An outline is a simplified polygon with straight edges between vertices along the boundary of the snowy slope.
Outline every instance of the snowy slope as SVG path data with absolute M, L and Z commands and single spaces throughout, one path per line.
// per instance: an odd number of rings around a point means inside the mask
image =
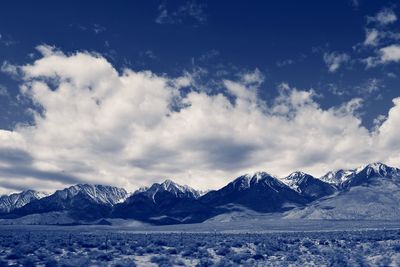
M 334 185 L 338 187 L 345 187 L 357 181 L 362 182 L 368 180 L 368 177 L 389 177 L 400 176 L 400 169 L 388 166 L 382 163 L 372 163 L 367 165 L 359 167 L 359 168 L 351 170 L 342 170 L 332 171 L 319 178 L 321 180 L 327 183 Z
M 265 172 L 256 172 L 258 173 L 244 175 L 239 177 L 224 187 L 218 190 L 210 192 L 200 198 L 200 201 L 216 208 L 225 206 L 229 204 L 236 204 L 260 212 L 273 212 L 287 209 L 294 206 L 303 205 L 309 201 L 297 192 L 275 177 Z
M 379 220 L 383 219 L 388 220 L 400 220 L 400 173 L 398 169 L 389 167 L 383 164 L 370 164 L 354 171 L 354 174 L 340 185 L 341 191 L 331 196 L 322 198 L 312 203 L 306 207 L 296 209 L 287 213 L 285 218 L 322 219 L 348 219 Z
M 115 218 L 119 218 L 132 219 L 159 224 L 168 224 L 194 220 L 194 218 L 203 217 L 205 212 L 209 212 L 211 208 L 204 206 L 201 202 L 197 201 L 201 194 L 199 192 L 188 186 L 184 186 L 177 184 L 170 180 L 167 180 L 162 183 L 156 183 L 147 188 L 142 188 L 138 190 L 133 194 L 127 198 L 125 202 L 116 205 L 112 216 Z
M 145 194 L 155 201 L 156 197 L 156 195 L 161 193 L 164 192 L 168 192 L 174 195 L 175 197 L 180 198 L 195 198 L 195 199 L 201 196 L 200 192 L 186 185 L 180 185 L 176 183 L 169 179 L 168 179 L 161 183 L 154 183 L 152 186 L 148 187 L 141 188 L 134 193 L 135 194 L 142 193 L 140 194 Z
M 310 175 L 303 172 L 295 172 L 286 177 L 281 179 L 281 181 L 300 194 L 310 199 L 310 200 L 314 200 L 325 196 L 333 194 L 336 190 L 335 186 L 320 180 Z
M 95 219 L 105 217 L 109 215 L 114 205 L 123 201 L 127 198 L 127 193 L 125 189 L 110 186 L 98 185 L 79 184 L 60 190 L 58 190 L 53 194 L 31 202 L 11 212 L 11 215 L 19 217 L 25 216 L 31 214 L 39 213 L 43 214 L 51 212 L 60 212 L 67 211 L 72 218 L 77 219 Z
M 399 219 L 400 209 L 400 170 L 380 163 L 373 163 L 353 170 L 341 170 L 328 173 L 319 179 L 302 172 L 295 172 L 288 176 L 280 179 L 265 172 L 258 172 L 240 176 L 222 188 L 204 194 L 189 187 L 176 184 L 171 179 L 142 188 L 129 195 L 124 189 L 110 186 L 81 184 L 69 187 L 44 197 L 35 191 L 28 191 L 0 198 L 0 207 L 3 211 L 2 218 L 13 218 L 36 214 L 23 219 L 41 222 L 40 216 L 43 216 L 43 221 L 51 220 L 56 214 L 60 221 L 70 218 L 76 221 L 84 220 L 93 221 L 103 218 L 114 218 L 130 219 L 155 224 L 197 223 L 209 220 L 232 221 L 267 215 L 281 216 L 297 219 Z M 67 217 L 60 216 L 65 213 Z
M 27 190 L 19 193 L 15 193 L 8 195 L 4 195 L 0 197 L 0 213 L 7 213 L 11 211 L 26 205 L 27 204 L 34 200 L 40 199 L 46 196 L 46 194 L 41 192 L 39 192 L 32 190 Z
M 356 171 L 357 170 L 344 170 L 340 169 L 342 170 L 332 171 L 328 172 L 328 173 L 321 177 L 319 179 L 327 183 L 337 186 L 344 182 L 353 176 Z
M 52 196 L 63 200 L 70 199 L 79 194 L 85 195 L 95 202 L 101 204 L 114 205 L 118 203 L 122 202 L 126 199 L 128 195 L 125 189 L 111 186 L 98 185 L 84 184 L 78 184 L 61 190 L 57 190 Z

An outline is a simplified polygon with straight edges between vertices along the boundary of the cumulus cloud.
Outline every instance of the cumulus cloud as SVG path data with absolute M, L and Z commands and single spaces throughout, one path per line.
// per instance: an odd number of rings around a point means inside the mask
M 242 72 L 240 81 L 223 80 L 223 83 L 226 88 L 232 95 L 236 97 L 237 101 L 241 101 L 243 100 L 253 102 L 255 103 L 257 100 L 257 91 L 259 86 L 263 83 L 264 79 L 264 75 L 257 69 L 253 72 L 249 72 L 243 73 Z
M 400 45 L 391 45 L 380 49 L 380 58 L 382 62 L 382 63 L 393 62 L 399 62 L 400 60 Z
M 386 120 L 384 120 L 378 130 L 380 138 L 380 145 L 387 149 L 398 151 L 400 148 L 400 144 L 398 134 L 396 132 L 400 124 L 400 97 L 396 97 L 398 98 L 393 99 L 394 107 L 390 109 Z M 400 153 L 389 155 L 389 159 L 393 162 L 399 162 L 400 158 Z
M 396 41 L 400 40 L 400 33 L 394 31 L 388 30 L 384 31 L 384 30 L 374 28 L 370 29 L 367 28 L 366 31 L 365 39 L 363 43 L 364 46 L 372 48 L 386 44 L 388 44 L 394 41 Z M 359 44 L 355 46 L 356 49 L 359 45 Z
M 391 8 L 385 8 L 380 11 L 374 16 L 372 17 L 368 17 L 367 20 L 369 22 L 373 22 L 378 24 L 382 26 L 388 25 L 393 23 L 397 21 L 397 16 Z
M 363 60 L 366 64 L 368 69 L 369 68 L 374 67 L 379 65 L 391 63 L 396 63 L 400 62 L 400 45 L 395 44 L 380 48 L 378 51 L 378 55 L 376 56 L 369 57 Z
M 384 8 L 373 17 L 367 17 L 367 26 L 365 30 L 365 38 L 363 42 L 352 47 L 360 52 L 360 48 L 364 49 L 364 50 L 373 52 L 375 54 L 360 60 L 365 63 L 367 68 L 370 68 L 385 64 L 392 62 L 400 62 L 400 46 L 397 44 L 400 39 L 400 34 L 396 30 L 391 28 L 392 24 L 398 19 L 392 8 Z
M 333 168 L 353 167 L 372 161 L 385 161 L 392 164 L 398 164 L 400 152 L 398 132 L 400 113 L 400 99 L 394 99 L 394 105 L 381 125 L 371 132 L 363 127 L 356 113 L 362 103 L 361 99 L 354 99 L 340 106 L 324 109 L 316 102 L 317 94 L 312 90 L 302 90 L 283 83 L 279 88 L 279 95 L 267 103 L 256 96 L 264 77 L 259 70 L 243 73 L 235 80 L 223 80 L 226 91 L 211 94 L 198 90 L 186 91 L 191 80 L 187 77 L 172 78 L 155 74 L 149 71 L 117 70 L 104 58 L 96 54 L 84 52 L 65 54 L 50 47 L 40 47 L 43 56 L 32 63 L 17 67 L 22 76 L 21 93 L 32 100 L 38 108 L 33 114 L 34 123 L 30 126 L 19 125 L 12 131 L 0 130 L 0 178 L 2 185 L 10 189 L 29 187 L 46 190 L 77 182 L 100 183 L 126 187 L 132 189 L 169 177 L 180 183 L 188 184 L 201 189 L 216 188 L 223 185 L 238 175 L 251 171 L 266 170 L 276 175 L 286 175 L 292 171 L 301 169 L 318 176 Z
M 4 61 L 1 66 L 0 70 L 4 73 L 8 74 L 12 76 L 17 76 L 18 74 L 18 68 L 14 65 L 7 61 Z
M 364 41 L 364 45 L 367 46 L 377 46 L 379 42 L 379 31 L 375 29 L 367 29 L 366 32 L 366 36 Z
M 339 69 L 341 65 L 349 61 L 350 60 L 350 56 L 349 55 L 345 53 L 332 52 L 330 53 L 324 53 L 323 58 L 328 68 L 329 72 L 335 72 Z

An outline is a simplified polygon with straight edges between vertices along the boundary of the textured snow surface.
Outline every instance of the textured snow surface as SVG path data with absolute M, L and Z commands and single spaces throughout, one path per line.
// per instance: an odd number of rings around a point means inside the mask
M 47 197 L 42 193 L 31 190 L 0 197 L 0 206 L 1 218 L 8 219 L 11 225 L 13 218 L 20 218 L 14 223 L 49 223 L 53 220 L 62 224 L 71 218 L 63 211 L 68 211 L 77 224 L 82 220 L 95 220 L 103 218 L 128 218 L 161 224 L 182 223 L 197 223 L 205 220 L 217 222 L 230 222 L 243 219 L 262 218 L 278 213 L 286 218 L 325 219 L 390 220 L 400 220 L 400 207 L 400 170 L 380 163 L 372 163 L 353 170 L 341 170 L 330 172 L 319 179 L 302 172 L 295 172 L 284 178 L 277 178 L 265 172 L 256 172 L 240 176 L 221 189 L 205 194 L 188 186 L 176 184 L 170 179 L 139 189 L 130 195 L 122 188 L 100 185 L 79 184 L 60 190 Z M 50 213 L 56 211 L 61 213 Z
M 186 185 L 180 185 L 176 183 L 169 179 L 168 179 L 161 183 L 162 184 L 156 183 L 149 187 L 143 187 L 136 191 L 134 192 L 136 193 L 133 194 L 144 193 L 148 195 L 155 201 L 155 195 L 160 192 L 166 191 L 171 193 L 175 195 L 177 197 L 185 197 L 196 198 L 200 197 L 203 193 L 204 192 L 198 191 Z
M 261 183 L 269 186 L 274 189 L 276 187 L 284 187 L 285 185 L 284 183 L 279 180 L 280 179 L 271 175 L 266 172 L 254 172 L 256 173 L 252 173 L 241 176 L 237 178 L 231 183 L 234 187 L 239 189 L 240 190 L 245 190 L 249 188 L 253 185 L 259 184 Z
M 297 171 L 299 172 L 295 172 L 286 177 L 280 179 L 281 181 L 287 185 L 292 189 L 298 192 L 299 192 L 299 185 L 304 182 L 307 178 L 307 174 L 303 172 Z
M 19 208 L 25 205 L 34 200 L 43 198 L 43 197 L 47 196 L 47 194 L 42 192 L 38 192 L 33 190 L 27 190 L 19 193 L 15 193 L 8 195 L 4 195 L 0 197 L 0 212 L 9 212 L 17 208 Z
M 56 191 L 54 194 L 62 199 L 66 199 L 75 196 L 79 193 L 85 194 L 97 203 L 113 205 L 121 202 L 125 200 L 128 195 L 125 189 L 116 187 L 100 185 L 78 184 L 65 189 Z
M 380 177 L 384 177 L 389 176 L 391 177 L 396 176 L 400 177 L 400 169 L 391 167 L 381 163 L 370 163 L 372 164 L 365 165 L 353 170 L 342 170 L 332 171 L 319 178 L 321 180 L 325 182 L 339 186 L 339 185 L 344 183 L 353 178 L 357 175 L 365 171 L 368 176 L 370 175 Z

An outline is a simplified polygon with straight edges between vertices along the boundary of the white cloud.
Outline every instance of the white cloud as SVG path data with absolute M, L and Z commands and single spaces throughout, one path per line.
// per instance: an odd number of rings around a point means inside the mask
M 264 76 L 259 69 L 256 68 L 254 71 L 250 72 L 246 72 L 241 75 L 242 76 L 241 79 L 243 83 L 250 85 L 259 85 L 263 82 L 265 78 Z
M 8 97 L 9 95 L 9 93 L 6 87 L 0 84 L 0 97 Z
M 329 72 L 335 72 L 339 69 L 341 65 L 349 61 L 350 60 L 350 56 L 349 55 L 345 53 L 332 52 L 330 53 L 324 53 L 323 58 L 328 68 Z
M 387 116 L 383 115 L 379 115 L 373 120 L 374 128 L 375 126 L 375 131 L 379 130 L 379 126 L 380 128 L 383 122 L 384 124 L 385 120 L 386 122 Z
M 393 62 L 399 62 L 400 60 L 400 45 L 391 45 L 380 49 L 380 57 L 382 61 L 382 63 Z
M 232 95 L 236 96 L 239 100 L 256 101 L 257 97 L 257 93 L 256 88 L 247 87 L 247 86 L 241 83 L 228 80 L 223 80 L 224 85 Z
M 364 63 L 365 63 L 367 68 L 370 68 L 391 62 L 400 62 L 400 45 L 397 44 L 400 39 L 400 34 L 390 27 L 393 23 L 397 21 L 397 17 L 392 8 L 384 8 L 373 17 L 367 17 L 367 24 L 374 23 L 373 25 L 367 25 L 365 32 L 365 38 L 363 42 L 356 45 L 352 48 L 361 52 L 360 48 L 365 49 L 362 51 L 371 51 L 375 54 L 359 60 Z
M 187 77 L 170 78 L 156 75 L 150 72 L 137 72 L 127 69 L 119 72 L 101 56 L 82 52 L 66 55 L 53 49 L 34 62 L 19 68 L 23 75 L 22 92 L 41 108 L 34 115 L 34 123 L 31 127 L 21 125 L 12 131 L 0 130 L 0 179 L 4 185 L 11 189 L 30 187 L 47 190 L 78 182 L 113 184 L 131 189 L 169 177 L 181 183 L 204 189 L 222 186 L 234 177 L 243 173 L 258 170 L 266 170 L 277 175 L 285 175 L 292 171 L 300 169 L 319 176 L 331 168 L 351 167 L 378 160 L 398 165 L 400 152 L 398 132 L 400 113 L 400 100 L 395 99 L 394 104 L 382 126 L 371 132 L 362 126 L 360 118 L 355 114 L 363 101 L 355 99 L 338 107 L 323 110 L 316 101 L 316 93 L 312 90 L 300 90 L 283 83 L 279 89 L 279 96 L 268 105 L 257 97 L 258 87 L 264 78 L 259 71 L 244 73 L 236 81 L 226 80 L 225 85 L 230 95 L 221 93 L 211 95 L 197 89 L 184 94 L 179 89 L 192 81 Z
M 374 78 L 370 78 L 360 85 L 355 87 L 355 89 L 357 93 L 365 96 L 366 95 L 370 95 L 376 92 L 379 92 L 383 87 L 384 89 L 384 84 L 382 81 L 382 80 Z
M 333 95 L 340 96 L 348 95 L 350 94 L 350 90 L 343 88 L 339 87 L 337 84 L 333 83 L 330 83 L 326 85 L 326 87 Z
M 398 77 L 397 76 L 395 73 L 391 72 L 390 72 L 386 74 L 387 76 L 388 77 L 393 79 Z
M 363 45 L 369 47 L 375 47 L 379 46 L 383 44 L 386 44 L 400 40 L 400 33 L 391 30 L 385 31 L 378 29 L 372 28 L 374 29 L 366 29 L 366 36 Z
M 379 42 L 379 31 L 375 29 L 367 29 L 366 31 L 366 35 L 364 43 L 364 45 L 369 46 L 377 46 Z
M 3 73 L 6 73 L 11 75 L 14 76 L 18 75 L 18 70 L 17 66 L 16 66 L 12 64 L 7 61 L 3 61 L 2 65 L 0 69 Z
M 378 51 L 378 55 L 376 56 L 369 57 L 363 60 L 366 64 L 368 69 L 369 68 L 374 67 L 383 64 L 393 63 L 392 62 L 396 63 L 400 62 L 400 45 L 394 44 L 379 49 Z
M 257 94 L 258 88 L 263 82 L 265 77 L 257 68 L 252 72 L 246 72 L 241 74 L 240 81 L 235 82 L 230 80 L 224 80 L 223 83 L 225 87 L 232 95 L 236 96 L 238 102 L 243 100 L 253 102 L 253 103 L 257 102 Z
M 398 131 L 400 123 L 400 97 L 397 98 L 393 99 L 394 106 L 390 109 L 386 120 L 382 124 L 379 128 L 380 145 L 388 150 L 400 151 L 400 145 Z M 400 153 L 389 155 L 389 160 L 394 163 L 398 164 L 400 157 Z
M 373 17 L 368 17 L 368 22 L 374 22 L 382 26 L 391 24 L 397 21 L 397 16 L 391 8 L 385 8 L 380 11 Z
M 47 56 L 58 53 L 58 54 L 62 54 L 58 52 L 55 46 L 52 46 L 44 44 L 42 45 L 38 45 L 36 48 L 36 49 L 41 55 L 46 56 Z

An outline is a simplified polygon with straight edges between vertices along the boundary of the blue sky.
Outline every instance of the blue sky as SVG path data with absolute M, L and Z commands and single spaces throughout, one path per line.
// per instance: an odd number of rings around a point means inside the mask
M 75 159 L 49 152 L 38 156 L 37 150 L 46 151 L 55 145 L 49 142 L 35 148 L 31 143 L 39 144 L 38 136 L 47 136 L 52 132 L 49 127 L 53 106 L 47 102 L 49 95 L 45 97 L 33 89 L 32 80 L 43 82 L 56 93 L 62 91 L 59 82 L 66 74 L 66 83 L 79 77 L 61 69 L 44 71 L 38 62 L 59 54 L 58 63 L 61 67 L 69 59 L 79 55 L 105 60 L 113 70 L 121 76 L 128 69 L 135 73 L 151 72 L 145 79 L 162 78 L 167 85 L 173 83 L 179 92 L 168 98 L 169 112 L 188 111 L 185 107 L 195 104 L 187 96 L 194 92 L 212 98 L 221 94 L 233 105 L 232 112 L 220 120 L 238 118 L 245 113 L 234 114 L 240 106 L 237 102 L 242 98 L 257 106 L 256 112 L 274 117 L 276 113 L 285 112 L 288 122 L 299 114 L 300 106 L 314 108 L 316 113 L 324 111 L 335 118 L 330 122 L 324 116 L 312 126 L 309 122 L 293 128 L 293 135 L 307 130 L 307 138 L 329 138 L 329 131 L 324 137 L 309 135 L 312 129 L 320 130 L 319 124 L 352 123 L 358 133 L 353 136 L 353 130 L 331 127 L 333 140 L 337 131 L 341 133 L 340 141 L 350 137 L 365 141 L 356 145 L 368 147 L 368 151 L 358 149 L 350 162 L 343 153 L 350 155 L 345 148 L 341 153 L 321 156 L 337 149 L 333 144 L 322 146 L 325 150 L 315 152 L 315 148 L 303 147 L 304 155 L 288 156 L 281 162 L 258 155 L 263 153 L 280 155 L 275 149 L 295 153 L 299 145 L 287 148 L 284 141 L 263 140 L 260 131 L 275 131 L 290 140 L 290 136 L 266 125 L 258 130 L 260 135 L 245 136 L 250 131 L 227 128 L 236 138 L 221 137 L 210 119 L 209 135 L 186 141 L 192 145 L 161 141 L 165 149 L 149 149 L 156 145 L 151 144 L 138 155 L 129 155 L 120 160 L 126 163 L 103 168 L 100 182 L 108 184 L 115 171 L 122 177 L 118 185 L 134 187 L 169 176 L 179 176 L 178 181 L 196 186 L 213 187 L 221 185 L 233 176 L 245 171 L 270 170 L 279 175 L 301 168 L 319 175 L 330 168 L 353 167 L 376 160 L 397 163 L 396 150 L 385 151 L 389 141 L 397 147 L 397 140 L 391 140 L 397 112 L 390 118 L 389 111 L 395 108 L 393 100 L 400 96 L 399 84 L 400 36 L 398 15 L 400 8 L 395 1 L 350 0 L 332 1 L 121 1 L 117 4 L 104 1 L 58 1 L 4 1 L 0 10 L 0 126 L 6 141 L 22 138 L 27 145 L 23 147 L 9 145 L 0 152 L 0 160 L 6 162 L 0 174 L 5 179 L 9 177 L 11 169 L 18 169 L 21 158 L 30 162 L 32 169 L 11 173 L 14 178 L 7 190 L 22 189 L 27 182 L 43 181 L 39 186 L 44 189 L 56 187 L 57 183 L 94 182 L 100 171 L 91 171 L 99 162 L 91 154 L 104 152 L 88 150 L 77 152 Z M 121 128 L 109 129 L 111 135 L 144 143 L 137 131 L 127 136 L 120 136 Z M 57 102 L 54 112 L 61 113 L 62 107 L 71 105 L 74 98 L 65 98 L 65 102 Z M 191 115 L 174 121 L 177 126 L 184 120 L 193 122 L 195 129 L 200 119 Z M 181 157 L 201 161 L 197 168 L 183 161 Z M 37 171 L 48 172 L 54 179 L 41 180 Z M 77 59 L 76 69 L 92 66 Z M 64 130 L 84 133 L 85 127 L 75 127 Z M 127 123 L 121 115 L 110 112 L 115 120 Z M 59 116 L 59 129 L 70 119 Z M 137 128 L 138 120 L 132 120 L 125 127 Z M 153 119 L 147 112 L 141 116 L 147 122 Z M 180 154 L 173 161 L 164 160 L 173 154 Z M 381 132 L 385 132 L 389 137 L 374 139 Z M 59 149 L 76 149 L 70 144 L 65 144 Z M 119 144 L 126 151 L 132 142 Z M 88 110 L 76 108 L 78 117 Z M 372 156 L 374 148 L 385 152 Z M 258 139 L 260 143 L 251 143 L 246 138 Z M 99 139 L 103 144 L 109 140 L 102 135 Z M 184 156 L 177 150 L 190 151 Z M 64 165 L 65 161 L 82 161 Z M 159 105 L 156 98 L 150 105 Z M 151 99 L 156 94 L 150 94 L 145 100 Z M 293 102 L 295 96 L 303 102 Z M 111 142 L 112 151 L 118 145 Z M 283 121 L 279 126 L 289 128 Z M 54 139 L 58 145 L 64 142 Z M 77 143 L 78 148 L 87 146 Z

